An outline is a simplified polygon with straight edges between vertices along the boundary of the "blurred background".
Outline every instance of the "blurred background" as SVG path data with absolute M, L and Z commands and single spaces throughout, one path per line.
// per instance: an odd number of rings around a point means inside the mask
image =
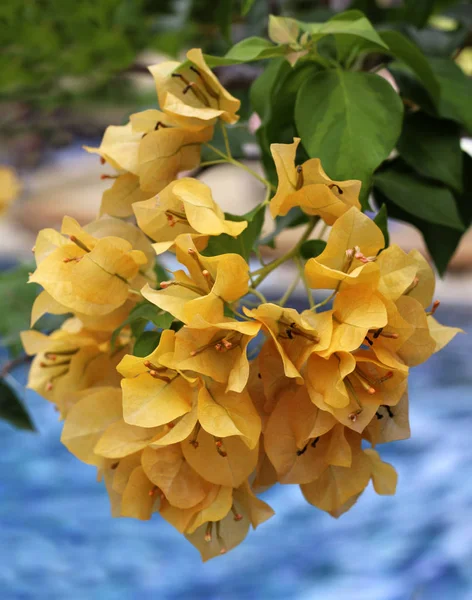
M 349 600 L 472 600 L 472 449 L 469 438 L 472 421 L 472 341 L 461 335 L 445 351 L 414 371 L 411 378 L 412 439 L 387 446 L 381 455 L 399 471 L 399 485 L 396 497 L 378 497 L 369 489 L 357 506 L 337 521 L 306 504 L 296 486 L 278 486 L 265 495 L 277 515 L 228 555 L 202 565 L 198 553 L 157 515 L 150 524 L 110 518 L 106 491 L 96 483 L 94 469 L 80 463 L 59 443 L 61 426 L 51 405 L 28 391 L 26 402 L 38 432 L 26 434 L 0 422 L 3 445 L 0 466 L 0 599 L 128 599 L 144 593 L 153 598 Z M 361 0 L 254 0 L 76 0 L 3 0 L 0 9 L 0 164 L 13 168 L 22 188 L 0 222 L 0 335 L 5 339 L 6 320 L 23 330 L 28 327 L 29 298 L 10 294 L 2 279 L 1 271 L 24 262 L 24 281 L 38 229 L 59 226 L 65 213 L 85 223 L 95 218 L 103 191 L 110 185 L 99 177 L 104 171 L 97 157 L 82 150 L 82 145 L 98 146 L 107 124 L 123 124 L 131 113 L 155 106 L 155 86 L 146 66 L 168 58 L 182 58 L 189 47 L 201 47 L 210 54 L 223 55 L 233 43 L 252 35 L 267 36 L 268 14 L 292 16 L 319 23 L 346 8 L 362 9 L 377 27 L 396 27 L 431 56 L 451 56 L 469 77 L 472 73 L 472 7 L 470 2 Z M 472 323 L 472 239 L 470 233 L 463 237 L 446 276 L 438 284 L 437 296 L 442 302 L 439 320 L 469 330 Z M 264 68 L 260 63 L 219 68 L 218 75 L 226 87 L 242 100 L 241 121 L 231 134 L 234 155 L 262 171 L 254 133 L 258 123 L 249 106 L 249 87 Z M 194 174 L 213 187 L 215 199 L 227 211 L 243 214 L 263 199 L 263 189 L 246 174 L 230 165 L 217 165 Z M 421 235 L 412 226 L 391 222 L 391 239 L 407 250 L 415 246 L 425 251 Z M 292 279 L 289 266 L 276 280 L 268 278 L 265 294 L 277 298 Z M 288 230 L 274 253 L 291 247 L 298 234 Z M 464 135 L 461 148 L 472 155 L 472 141 Z M 26 381 L 26 367 L 14 373 L 19 382 Z

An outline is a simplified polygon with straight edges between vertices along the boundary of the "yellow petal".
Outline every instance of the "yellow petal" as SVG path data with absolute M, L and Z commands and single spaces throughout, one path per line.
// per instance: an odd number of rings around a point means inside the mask
M 118 461 L 114 461 L 112 464 L 113 476 L 112 487 L 119 495 L 123 494 L 130 477 L 135 468 L 141 465 L 141 452 L 138 452 L 124 457 Z
M 185 531 L 187 534 L 191 534 L 199 527 L 205 523 L 212 522 L 217 522 L 223 519 L 230 512 L 232 504 L 233 489 L 230 487 L 221 486 L 211 504 L 202 508 L 191 520 Z
M 375 284 L 379 276 L 378 266 L 372 262 L 362 263 L 354 258 L 350 259 L 346 253 L 358 247 L 366 258 L 375 257 L 380 249 L 384 247 L 385 242 L 382 232 L 372 220 L 355 208 L 351 208 L 335 222 L 331 230 L 325 250 L 318 257 L 307 260 L 305 271 L 309 286 L 316 289 L 336 289 L 340 281 L 345 284 Z M 349 267 L 349 271 L 345 270 Z
M 62 443 L 76 456 L 85 463 L 92 464 L 100 464 L 101 459 L 95 454 L 94 449 L 96 444 L 106 429 L 111 425 L 121 419 L 122 414 L 121 403 L 121 390 L 114 388 L 98 388 L 88 394 L 72 407 L 65 422 L 61 437 Z
M 128 171 L 137 175 L 139 166 L 138 157 L 138 149 L 142 134 L 139 132 L 133 132 L 131 122 L 123 126 L 109 126 L 106 130 L 99 148 L 84 147 L 88 152 L 98 154 L 113 167 L 120 170 Z
M 265 522 L 275 514 L 272 508 L 268 504 L 256 497 L 247 481 L 232 492 L 236 503 L 240 503 L 243 508 L 245 516 L 247 515 L 253 528 L 256 529 L 261 524 Z
M 146 448 L 142 455 L 142 466 L 146 475 L 164 494 L 167 499 L 172 505 L 182 509 L 193 507 L 203 500 L 208 492 L 209 484 L 202 479 L 189 465 L 183 455 L 179 444 L 156 449 Z
M 311 504 L 322 510 L 329 512 L 335 511 L 342 507 L 347 501 L 362 492 L 369 482 L 371 471 L 370 460 L 362 451 L 353 456 L 351 467 L 328 466 L 318 479 L 308 484 L 301 485 L 302 492 L 306 500 Z
M 381 495 L 394 495 L 396 490 L 398 476 L 393 466 L 388 463 L 382 461 L 378 453 L 372 449 L 367 449 L 363 451 L 369 458 L 371 465 L 373 486 L 376 492 Z
M 157 448 L 177 443 L 182 441 L 189 437 L 193 430 L 198 420 L 197 411 L 197 403 L 194 403 L 191 411 L 178 418 L 166 434 L 161 437 L 154 442 L 150 444 L 150 447 Z
M 122 496 L 122 503 L 121 516 L 135 518 L 141 520 L 150 520 L 156 500 L 154 495 L 150 495 L 154 487 L 146 476 L 142 467 L 138 466 L 132 472 Z
M 379 292 L 391 300 L 397 300 L 412 284 L 417 273 L 418 266 L 411 254 L 407 254 L 400 248 L 394 244 L 384 250 L 378 257 L 376 262 L 380 270 L 380 278 L 378 288 Z
M 128 424 L 121 420 L 109 426 L 98 441 L 94 449 L 95 454 L 108 458 L 121 458 L 142 450 L 160 434 L 160 428 L 143 428 Z
M 458 328 L 445 326 L 441 324 L 431 315 L 427 317 L 429 329 L 429 333 L 436 343 L 436 346 L 434 352 L 438 352 L 443 348 L 459 333 L 465 333 L 462 329 Z
M 150 194 L 140 190 L 139 178 L 131 173 L 126 173 L 117 177 L 111 188 L 107 190 L 103 193 L 100 211 L 100 215 L 106 214 L 117 217 L 127 217 L 133 215 L 133 204 L 144 200 L 148 198 Z
M 222 441 L 222 448 L 227 456 L 225 457 L 218 453 L 213 436 L 203 430 L 198 433 L 198 444 L 196 448 L 187 441 L 182 442 L 182 449 L 185 457 L 189 463 L 203 478 L 212 483 L 234 487 L 238 487 L 250 474 L 255 469 L 258 458 L 258 446 L 251 450 L 237 435 L 226 438 Z
M 409 420 L 408 394 L 406 391 L 396 406 L 392 407 L 388 410 L 385 408 L 380 408 L 377 412 L 380 418 L 376 416 L 365 430 L 365 437 L 374 445 L 394 441 L 408 439 L 411 434 Z
M 4 212 L 7 208 L 20 193 L 22 188 L 21 184 L 14 170 L 5 166 L 0 166 L 0 214 Z
M 258 444 L 261 429 L 261 420 L 254 407 L 250 396 L 246 390 L 239 394 L 232 392 L 225 393 L 224 386 L 214 384 L 210 386 L 201 388 L 198 397 L 198 418 L 201 425 L 207 432 L 217 437 L 225 438 L 231 436 L 240 436 L 251 450 Z
M 436 343 L 430 333 L 426 314 L 421 304 L 416 300 L 407 296 L 401 296 L 396 303 L 397 307 L 402 318 L 414 327 L 414 331 L 410 337 L 404 342 L 398 350 L 398 354 L 403 361 L 409 366 L 415 366 L 424 362 L 433 354 L 436 348 Z

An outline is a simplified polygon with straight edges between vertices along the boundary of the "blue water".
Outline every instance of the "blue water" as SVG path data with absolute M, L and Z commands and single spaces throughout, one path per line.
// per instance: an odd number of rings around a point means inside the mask
M 32 392 L 27 394 L 27 404 L 40 431 L 38 435 L 18 432 L 0 423 L 0 600 L 119 600 L 139 598 L 160 599 L 253 600 L 472 600 L 472 401 L 471 336 L 460 336 L 444 351 L 411 373 L 411 409 L 412 439 L 380 448 L 384 459 L 394 464 L 400 474 L 396 497 L 378 497 L 370 488 L 350 512 L 336 520 L 306 504 L 296 486 L 278 486 L 264 496 L 278 513 L 229 554 L 203 564 L 197 551 L 157 515 L 149 522 L 110 518 L 106 492 L 95 480 L 95 470 L 77 461 L 59 442 L 61 426 L 51 406 Z M 471 330 L 472 310 L 440 307 L 440 320 Z

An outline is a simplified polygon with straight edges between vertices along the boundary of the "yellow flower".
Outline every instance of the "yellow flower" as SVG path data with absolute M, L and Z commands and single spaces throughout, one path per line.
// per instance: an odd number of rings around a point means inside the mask
M 240 435 L 233 435 L 222 439 L 208 433 L 202 428 L 181 443 L 183 454 L 188 462 L 205 480 L 218 485 L 237 487 L 254 471 L 258 460 L 258 444 L 251 450 Z
M 172 126 L 167 117 L 158 111 L 153 111 L 156 113 L 153 127 L 149 132 L 145 133 L 139 145 L 138 156 L 138 171 L 141 190 L 147 192 L 158 193 L 162 190 L 177 177 L 178 173 L 196 168 L 200 164 L 201 144 L 210 140 L 213 136 L 213 127 L 205 127 L 196 131 L 177 126 Z
M 167 500 L 172 506 L 183 509 L 191 508 L 200 503 L 207 495 L 212 485 L 204 480 L 187 462 L 182 451 L 179 443 L 156 449 L 149 447 L 144 450 L 142 456 L 142 466 L 147 477 L 164 495 Z
M 376 451 L 369 449 L 361 451 L 359 438 L 351 439 L 352 457 L 352 463 L 350 467 L 335 466 L 329 465 L 317 480 L 300 486 L 305 499 L 311 504 L 337 517 L 353 505 L 372 477 L 375 491 L 379 494 L 394 494 L 397 481 L 397 474 L 391 465 L 382 461 Z
M 334 417 L 328 412 L 317 408 L 310 400 L 305 386 L 292 386 L 282 391 L 278 402 L 268 420 L 264 433 L 264 446 L 268 457 L 277 472 L 279 483 L 307 483 L 317 478 L 324 470 L 328 464 L 350 465 L 351 458 L 349 446 L 344 438 L 344 426 L 336 424 Z
M 355 431 L 361 433 L 372 420 L 380 407 L 392 407 L 398 404 L 406 390 L 408 371 L 400 370 L 392 370 L 376 359 L 372 352 L 360 350 L 354 354 L 340 353 L 333 354 L 327 361 L 316 354 L 311 355 L 304 373 L 304 377 L 311 400 L 318 408 L 331 412 L 338 422 Z
M 326 350 L 330 344 L 332 332 L 332 315 L 329 311 L 317 314 L 307 310 L 300 314 L 295 309 L 284 308 L 272 303 L 258 305 L 257 309 L 252 310 L 244 309 L 245 314 L 262 323 L 264 330 L 272 339 L 282 359 L 285 376 L 293 378 L 301 378 L 299 370 L 311 353 Z
M 121 173 L 110 190 L 104 193 L 101 212 L 117 216 L 127 216 L 133 202 L 143 200 L 153 194 L 157 193 L 177 177 L 179 172 L 193 169 L 199 165 L 201 144 L 210 140 L 213 135 L 213 127 L 208 126 L 197 131 L 182 128 L 177 120 L 159 110 L 152 109 L 131 115 L 130 120 L 125 126 L 108 126 L 99 148 L 84 147 L 88 152 L 97 154 L 105 161 Z
M 124 419 L 127 423 L 143 427 L 155 427 L 166 424 L 190 411 L 192 406 L 192 399 L 194 392 L 190 383 L 184 378 L 180 372 L 168 368 L 162 360 L 167 355 L 172 355 L 175 342 L 173 330 L 166 330 L 162 332 L 159 345 L 152 353 L 144 358 L 128 355 L 124 357 L 117 367 L 118 372 L 125 378 L 121 381 L 123 393 L 123 407 Z
M 309 287 L 317 289 L 339 289 L 340 285 L 368 284 L 375 287 L 379 279 L 379 268 L 375 261 L 378 252 L 384 247 L 385 242 L 382 232 L 372 220 L 355 208 L 351 208 L 333 224 L 326 247 L 319 256 L 309 259 L 306 264 L 305 271 Z
M 394 408 L 385 406 L 377 410 L 376 414 L 364 431 L 363 434 L 370 442 L 374 446 L 378 444 L 407 439 L 410 437 L 409 410 L 408 392 L 406 390 L 400 401 L 396 404 Z
M 65 417 L 73 404 L 77 399 L 74 393 L 98 386 L 118 386 L 120 377 L 116 371 L 116 365 L 123 354 L 124 349 L 112 356 L 104 344 L 100 344 L 100 341 L 89 332 L 84 330 L 73 333 L 67 331 L 67 321 L 63 329 L 54 332 L 48 336 L 34 330 L 21 333 L 22 342 L 27 354 L 36 355 L 32 363 L 28 380 L 28 387 L 36 391 L 50 401 L 57 405 L 62 417 Z
M 270 506 L 255 496 L 248 483 L 244 481 L 242 485 L 232 491 L 232 502 L 225 515 L 215 520 L 213 515 L 208 515 L 203 523 L 197 528 L 192 524 L 193 532 L 186 534 L 186 538 L 199 550 L 203 561 L 226 553 L 244 540 L 251 525 L 255 529 L 275 514 Z M 220 514 L 228 507 L 221 505 L 223 509 Z
M 4 212 L 17 197 L 20 193 L 22 188 L 21 184 L 14 170 L 8 167 L 0 165 L 0 215 Z
M 124 423 L 122 417 L 122 397 L 120 388 L 102 387 L 85 391 L 79 400 L 71 409 L 67 415 L 62 433 L 61 440 L 68 449 L 83 462 L 99 466 L 103 463 L 104 458 L 119 458 L 130 455 L 143 449 L 161 432 L 155 428 L 140 428 Z
M 224 233 L 236 237 L 247 227 L 247 221 L 233 222 L 225 219 L 224 213 L 214 201 L 209 187 L 204 183 L 192 178 L 184 178 L 169 184 L 157 197 L 134 204 L 133 209 L 139 226 L 149 237 L 159 242 L 153 245 L 157 255 L 169 249 L 173 244 L 178 235 L 185 233 L 211 235 L 217 236 Z
M 177 121 L 182 126 L 187 128 L 200 129 L 209 125 L 214 125 L 219 118 L 228 123 L 235 123 L 240 117 L 236 114 L 240 106 L 240 101 L 228 93 L 208 67 L 200 49 L 192 49 L 187 52 L 188 62 L 181 65 L 177 62 L 171 61 L 158 64 L 150 67 L 149 69 L 155 80 L 158 95 L 159 105 L 163 111 Z
M 97 154 L 112 167 L 120 171 L 125 171 L 139 175 L 139 170 L 138 149 L 142 136 L 142 132 L 133 131 L 132 123 L 128 122 L 125 126 L 109 126 L 106 130 L 99 148 L 95 148 L 84 146 L 84 149 L 90 153 Z
M 120 237 L 108 235 L 100 239 L 79 226 L 77 222 L 69 217 L 64 217 L 61 236 L 54 231 L 54 237 L 50 230 L 43 230 L 38 234 L 36 253 L 38 267 L 30 278 L 30 282 L 39 283 L 55 301 L 72 311 L 92 316 L 105 315 L 117 309 L 126 302 L 133 284 L 144 284 L 149 278 L 138 274 L 140 270 L 149 269 L 149 257 L 141 250 L 135 250 L 130 242 Z M 130 224 L 122 224 L 126 228 Z
M 360 284 L 346 287 L 336 295 L 333 306 L 333 312 L 334 328 L 329 348 L 320 354 L 325 357 L 329 356 L 334 352 L 342 351 L 349 352 L 356 350 L 363 344 L 370 331 L 374 332 L 387 325 L 388 315 L 383 297 L 369 286 Z
M 277 171 L 278 179 L 277 191 L 270 204 L 271 213 L 274 218 L 279 215 L 285 215 L 293 207 L 298 206 L 306 213 L 312 215 L 319 215 L 327 224 L 331 225 L 342 215 L 352 207 L 360 210 L 360 204 L 358 198 L 361 187 L 361 181 L 354 180 L 340 181 L 331 180 L 323 170 L 319 158 L 310 159 L 300 166 L 295 165 L 297 147 L 300 142 L 300 138 L 294 138 L 293 144 L 271 144 L 271 150 Z
M 227 254 L 210 257 L 203 256 L 197 250 L 191 236 L 187 234 L 181 234 L 176 241 L 176 255 L 179 262 L 187 267 L 189 275 L 181 270 L 174 272 L 175 280 L 161 283 L 162 290 L 156 291 L 148 285 L 141 290 L 142 295 L 153 304 L 170 313 L 179 320 L 187 324 L 198 315 L 210 322 L 219 322 L 223 321 L 224 302 L 231 303 L 246 295 L 248 290 L 249 268 L 245 260 L 238 254 Z
M 247 347 L 250 342 L 259 332 L 260 324 L 253 322 L 243 322 L 230 319 L 226 319 L 220 323 L 210 323 L 198 315 L 191 321 L 190 325 L 182 328 L 176 335 L 173 363 L 178 370 L 189 371 L 212 378 L 216 382 L 226 384 L 226 392 L 242 392 L 247 384 L 249 373 L 249 363 L 247 357 Z

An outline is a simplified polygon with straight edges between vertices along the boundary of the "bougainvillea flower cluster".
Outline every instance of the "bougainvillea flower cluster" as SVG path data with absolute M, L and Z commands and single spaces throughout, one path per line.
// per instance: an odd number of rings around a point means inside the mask
M 251 219 L 234 219 L 220 210 L 207 184 L 180 173 L 199 167 L 201 146 L 210 142 L 217 126 L 224 128 L 238 120 L 239 101 L 228 93 L 209 69 L 200 50 L 193 49 L 183 64 L 168 62 L 149 68 L 155 79 L 160 107 L 132 115 L 126 125 L 108 127 L 99 148 L 87 149 L 99 155 L 113 184 L 103 195 L 99 219 L 83 227 L 66 216 L 60 232 L 48 228 L 39 233 L 35 249 L 37 267 L 30 280 L 43 287 L 33 308 L 32 324 L 47 313 L 65 316 L 61 328 L 47 335 L 34 330 L 22 333 L 25 350 L 34 357 L 28 384 L 56 406 L 63 421 L 62 443 L 80 460 L 96 467 L 110 497 L 112 515 L 147 520 L 156 512 L 199 549 L 204 560 L 226 552 L 240 543 L 249 531 L 273 516 L 273 510 L 258 495 L 277 483 L 299 485 L 308 503 L 337 517 L 352 507 L 371 480 L 378 494 L 394 494 L 398 477 L 393 467 L 380 458 L 381 444 L 408 438 L 408 369 L 420 364 L 448 343 L 459 330 L 440 325 L 435 318 L 434 273 L 418 251 L 405 252 L 396 245 L 386 247 L 383 233 L 373 220 L 361 212 L 359 181 L 331 181 L 316 157 L 297 165 L 296 151 L 299 141 L 271 146 L 279 183 L 260 208 L 276 219 L 295 207 L 304 212 L 306 228 L 300 241 L 307 240 L 319 222 L 328 235 L 322 251 L 306 260 L 295 249 L 271 263 L 251 269 L 245 252 L 216 252 L 211 240 L 236 240 L 247 233 Z M 286 306 L 289 294 L 279 301 L 268 302 L 257 286 L 285 260 L 297 259 L 311 301 L 311 290 L 329 290 L 327 299 L 300 312 Z M 172 253 L 180 267 L 157 279 L 155 262 L 164 253 Z

